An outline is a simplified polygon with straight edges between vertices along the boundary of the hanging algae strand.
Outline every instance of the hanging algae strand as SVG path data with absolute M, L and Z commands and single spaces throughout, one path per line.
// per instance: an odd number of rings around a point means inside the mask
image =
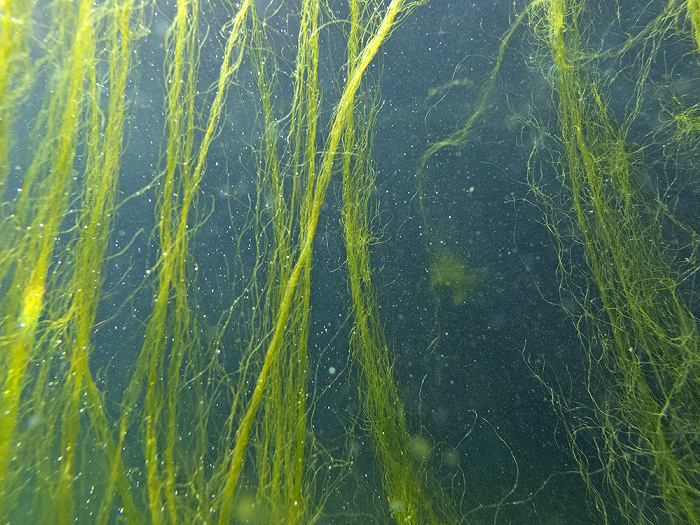
M 143 428 L 145 440 L 144 452 L 146 465 L 149 506 L 153 523 L 163 522 L 162 507 L 167 510 L 170 522 L 177 523 L 176 480 L 179 474 L 175 460 L 178 429 L 179 401 L 182 363 L 193 360 L 191 353 L 199 344 L 189 310 L 186 268 L 189 253 L 190 215 L 195 207 L 200 183 L 205 172 L 207 152 L 216 134 L 228 87 L 239 65 L 246 40 L 244 28 L 250 1 L 245 1 L 231 23 L 214 96 L 204 127 L 204 134 L 196 154 L 193 154 L 196 81 L 198 58 L 197 28 L 199 7 L 196 2 L 180 2 L 169 38 L 172 45 L 165 62 L 168 72 L 168 127 L 163 191 L 158 205 L 161 219 L 158 225 L 161 247 L 154 306 L 147 326 L 144 341 L 135 370 L 125 396 L 123 415 L 120 422 L 119 443 L 123 443 L 130 425 L 131 407 L 135 407 L 145 385 Z M 169 324 L 174 326 L 172 341 L 169 346 L 163 332 Z M 158 378 L 167 377 L 167 393 Z M 164 407 L 165 422 L 161 422 Z
M 282 338 L 297 283 L 302 272 L 310 260 L 312 246 L 320 212 L 331 177 L 334 158 L 339 145 L 348 115 L 353 110 L 353 100 L 365 70 L 394 25 L 394 20 L 406 7 L 404 0 L 392 0 L 386 11 L 382 20 L 374 35 L 365 46 L 353 67 L 348 69 L 354 72 L 349 78 L 337 107 L 314 191 L 311 211 L 303 227 L 304 232 L 297 261 L 284 287 L 277 321 L 249 404 L 237 430 L 234 448 L 230 455 L 230 465 L 219 509 L 219 523 L 226 524 L 231 516 L 234 492 L 242 467 L 250 430 L 267 384 L 269 371 L 277 357 L 282 343 Z
M 405 416 L 404 407 L 393 372 L 393 366 L 380 320 L 375 291 L 371 279 L 370 247 L 374 240 L 370 227 L 372 216 L 370 212 L 370 188 L 374 188 L 374 172 L 371 163 L 371 142 L 377 106 L 371 104 L 367 114 L 360 113 L 356 120 L 350 110 L 345 124 L 342 165 L 343 187 L 342 223 L 344 227 L 347 264 L 354 319 L 350 334 L 350 348 L 353 361 L 359 365 L 360 382 L 359 395 L 382 473 L 384 489 L 392 517 L 398 523 L 439 523 L 418 463 L 409 452 L 412 443 Z M 361 25 L 357 23 L 359 2 L 353 1 L 351 5 L 352 23 L 348 43 L 348 57 L 356 57 Z
M 656 486 L 666 514 L 674 523 L 700 523 L 697 512 L 699 471 L 697 457 L 697 446 L 700 436 L 700 400 L 697 394 L 697 382 L 700 375 L 699 345 L 696 322 L 679 293 L 673 273 L 658 242 L 647 241 L 661 238 L 660 222 L 665 209 L 644 200 L 634 189 L 630 175 L 630 155 L 626 142 L 626 129 L 614 125 L 596 85 L 582 75 L 580 67 L 582 54 L 577 19 L 583 8 L 583 3 L 560 0 L 544 0 L 531 3 L 530 15 L 534 20 L 540 36 L 549 49 L 556 71 L 557 114 L 566 156 L 565 171 L 591 277 L 597 286 L 607 318 L 596 327 L 605 358 L 598 372 L 613 378 L 615 405 L 599 407 L 602 426 L 612 424 L 639 433 L 633 448 L 619 440 L 615 432 L 606 433 L 605 444 L 599 448 L 609 456 L 600 458 L 622 515 L 633 524 L 645 521 L 646 495 L 630 485 L 627 480 L 643 469 L 650 478 L 646 483 Z M 591 485 L 586 463 L 574 441 L 572 446 L 584 479 Z M 594 488 L 597 502 L 603 504 Z M 593 311 L 589 318 L 599 319 Z
M 38 113 L 33 131 L 39 142 L 24 176 L 22 192 L 15 202 L 16 215 L 2 223 L 3 230 L 12 220 L 26 224 L 22 235 L 12 235 L 13 247 L 3 246 L 2 280 L 9 277 L 23 285 L 12 287 L 2 303 L 3 313 L 16 306 L 20 290 L 29 295 L 20 317 L 20 326 L 31 339 L 16 340 L 11 326 L 3 325 L 3 347 L 12 349 L 8 376 L 3 377 L 0 432 L 0 512 L 5 510 L 3 498 L 7 496 L 17 505 L 18 490 L 8 487 L 8 480 L 34 488 L 33 517 L 67 524 L 75 521 L 75 479 L 80 476 L 83 446 L 84 412 L 90 417 L 90 428 L 110 458 L 114 451 L 110 426 L 104 413 L 102 396 L 92 379 L 88 365 L 91 335 L 103 282 L 101 268 L 109 242 L 124 130 L 127 80 L 134 39 L 141 37 L 130 25 L 139 25 L 141 11 L 130 2 L 112 5 L 107 11 L 95 10 L 91 2 L 80 2 L 74 6 L 56 5 L 56 30 L 52 42 L 55 61 L 50 61 L 51 87 L 45 106 Z M 44 464 L 38 461 L 34 480 L 9 471 L 4 452 L 8 439 L 22 441 L 27 429 L 17 427 L 17 413 L 8 406 L 17 403 L 26 390 L 24 402 L 34 404 L 33 435 L 57 433 L 57 439 L 39 443 L 29 438 L 14 454 L 41 457 L 56 451 L 61 459 L 57 480 L 52 480 Z M 89 137 L 84 152 L 86 158 L 79 223 L 61 266 L 46 274 L 58 240 L 69 235 L 58 227 L 67 215 L 67 198 L 76 192 L 77 171 L 73 168 L 82 128 Z M 111 64 L 106 76 L 112 91 L 106 110 L 102 107 L 97 84 L 106 80 L 98 76 L 96 64 L 105 59 Z M 126 484 L 119 482 L 116 487 L 127 515 L 137 517 Z M 49 380 L 55 373 L 62 381 L 59 395 Z M 22 369 L 31 361 L 37 363 L 29 378 Z M 43 317 L 41 326 L 31 319 Z M 62 352 L 45 351 L 61 346 Z M 17 265 L 4 265 L 12 258 Z M 22 22 L 31 28 L 29 18 Z M 3 128 L 0 133 L 9 133 L 9 128 Z

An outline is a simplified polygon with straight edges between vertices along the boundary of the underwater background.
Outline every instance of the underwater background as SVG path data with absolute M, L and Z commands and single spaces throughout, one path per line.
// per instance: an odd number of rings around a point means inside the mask
M 695 0 L 604 1 L 254 1 L 8 0 L 0 5 L 0 518 L 5 523 L 445 523 L 483 524 L 700 523 L 700 337 L 697 330 L 700 208 L 699 145 L 700 4 Z

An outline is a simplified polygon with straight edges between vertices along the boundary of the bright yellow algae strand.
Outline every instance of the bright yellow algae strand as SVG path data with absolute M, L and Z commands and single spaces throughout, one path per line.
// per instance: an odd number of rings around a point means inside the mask
M 158 470 L 156 430 L 163 404 L 163 395 L 161 383 L 163 356 L 165 349 L 164 333 L 168 301 L 172 281 L 177 286 L 179 277 L 173 265 L 185 255 L 176 251 L 179 246 L 174 236 L 173 224 L 176 207 L 173 202 L 178 166 L 184 173 L 188 168 L 191 148 L 193 127 L 190 122 L 193 117 L 192 76 L 186 77 L 184 61 L 189 58 L 189 64 L 193 65 L 195 29 L 187 22 L 190 16 L 196 21 L 197 6 L 191 8 L 192 2 L 178 2 L 176 15 L 166 43 L 174 45 L 174 50 L 169 50 L 166 60 L 172 60 L 166 66 L 168 70 L 166 149 L 166 165 L 162 192 L 156 209 L 160 216 L 156 222 L 160 239 L 161 252 L 154 305 L 148 323 L 142 349 L 137 359 L 137 364 L 124 397 L 122 415 L 120 419 L 117 453 L 113 461 L 112 474 L 116 474 L 123 442 L 129 427 L 132 412 L 136 407 L 143 388 L 146 388 L 143 419 L 144 451 L 150 515 L 153 523 L 160 523 L 162 518 L 162 484 Z M 172 514 L 175 510 L 169 504 L 167 511 Z M 110 485 L 115 481 L 110 477 Z M 183 118 L 186 113 L 190 118 Z
M 295 289 L 301 273 L 308 263 L 311 255 L 313 239 L 317 225 L 321 207 L 331 177 L 334 157 L 341 139 L 348 113 L 353 107 L 352 103 L 364 72 L 393 26 L 395 17 L 404 7 L 404 0 L 392 0 L 376 33 L 364 48 L 346 85 L 338 105 L 317 181 L 310 215 L 304 225 L 305 234 L 297 261 L 285 285 L 279 309 L 279 314 L 269 346 L 249 404 L 237 430 L 235 445 L 230 457 L 230 467 L 221 499 L 222 503 L 219 509 L 219 524 L 228 524 L 233 507 L 233 497 L 242 466 L 250 430 L 267 384 L 269 370 L 275 361 L 282 344 L 282 339 Z
M 433 511 L 432 504 L 422 485 L 419 469 L 408 452 L 410 438 L 405 418 L 403 402 L 398 391 L 385 337 L 380 323 L 375 291 L 371 280 L 370 245 L 373 241 L 370 225 L 371 217 L 369 202 L 374 180 L 370 147 L 376 108 L 373 107 L 356 126 L 353 112 L 348 112 L 344 134 L 342 222 L 344 226 L 348 274 L 354 319 L 351 335 L 350 346 L 353 359 L 360 365 L 361 379 L 359 394 L 374 443 L 383 477 L 383 483 L 392 516 L 397 523 L 420 523 L 427 519 L 431 524 L 439 522 Z M 348 57 L 357 57 L 360 39 L 359 2 L 353 1 L 351 5 L 351 31 L 348 37 Z
M 263 98 L 264 134 L 261 150 L 264 154 L 263 191 L 275 196 L 272 212 L 272 249 L 266 259 L 269 264 L 263 333 L 269 333 L 277 318 L 281 294 L 277 282 L 286 282 L 293 267 L 292 263 L 295 247 L 291 233 L 299 225 L 303 232 L 304 218 L 308 216 L 313 198 L 318 110 L 318 66 L 319 44 L 318 23 L 320 12 L 319 3 L 304 3 L 300 26 L 294 83 L 294 97 L 290 113 L 288 136 L 293 138 L 294 150 L 289 161 L 280 163 L 276 149 L 278 122 L 269 102 L 276 75 L 276 60 L 270 52 L 256 52 L 253 61 L 258 72 L 258 88 Z M 294 306 L 291 310 L 286 333 L 291 337 L 283 337 L 280 356 L 269 374 L 270 379 L 256 446 L 257 500 L 271 502 L 267 520 L 303 524 L 312 520 L 309 495 L 304 492 L 303 478 L 308 435 L 306 407 L 308 364 L 307 345 L 309 328 L 311 265 L 307 263 L 295 292 Z M 262 51 L 264 47 L 260 25 L 253 17 L 252 45 Z M 292 182 L 291 194 L 285 206 L 285 179 Z
M 306 405 L 298 393 L 305 391 L 307 368 L 294 367 L 294 363 L 307 362 L 306 345 L 308 334 L 308 299 L 310 283 L 304 273 L 301 277 L 296 293 L 302 302 L 301 308 L 292 308 L 288 322 L 290 337 L 283 338 L 278 358 L 272 366 L 255 447 L 257 484 L 256 502 L 269 502 L 269 508 L 262 511 L 265 515 L 264 519 L 270 522 L 298 522 L 302 513 L 307 511 L 303 498 L 301 485 L 296 483 L 296 468 L 291 455 L 303 459 L 304 435 L 299 442 L 293 427 L 300 425 L 306 430 L 306 414 L 298 409 Z M 281 297 L 278 282 L 286 282 L 292 269 L 293 253 L 292 235 L 299 204 L 295 199 L 302 180 L 298 166 L 300 149 L 304 143 L 296 143 L 292 163 L 285 166 L 277 151 L 280 123 L 274 111 L 272 101 L 278 81 L 277 60 L 268 48 L 264 25 L 255 14 L 251 17 L 251 58 L 260 96 L 262 123 L 262 135 L 259 155 L 261 166 L 258 171 L 259 194 L 268 196 L 271 236 L 271 246 L 264 257 L 267 271 L 266 294 L 261 331 L 268 334 L 276 319 Z M 299 139 L 304 122 L 299 106 L 304 102 L 297 89 L 291 112 L 301 120 L 290 120 L 288 135 Z M 303 78 L 306 66 L 305 60 L 308 44 L 302 39 L 309 34 L 300 33 L 297 57 L 296 82 Z M 291 175 L 288 180 L 292 184 L 290 200 L 286 201 L 284 186 L 286 175 Z M 286 173 L 285 169 L 294 170 L 293 174 Z
M 88 395 L 87 409 L 91 420 L 109 451 L 113 451 L 111 429 L 107 431 L 106 417 L 102 408 L 102 397 L 90 374 L 88 363 L 89 355 L 87 351 L 102 289 L 101 269 L 110 237 L 124 133 L 127 77 L 130 69 L 130 59 L 133 54 L 130 24 L 139 11 L 133 10 L 133 1 L 110 4 L 107 32 L 109 50 L 109 83 L 111 87 L 105 130 L 100 127 L 100 113 L 94 67 L 91 72 L 92 100 L 92 118 L 88 153 L 89 157 L 85 178 L 84 211 L 78 244 L 74 251 L 78 253 L 72 287 L 75 298 L 71 312 L 78 319 L 74 320 L 76 335 L 72 350 L 70 381 L 74 383 L 74 395 L 65 415 L 71 423 L 64 435 L 67 444 L 77 443 L 81 394 L 85 391 Z M 126 515 L 131 519 L 139 519 L 129 492 L 125 488 L 123 468 L 120 464 L 116 474 L 122 479 L 117 480 L 111 479 L 110 484 L 116 482 Z M 74 474 L 66 468 L 64 475 L 64 484 L 68 485 Z M 113 495 L 111 489 L 105 496 L 104 508 L 110 506 Z M 109 455 L 111 461 L 115 455 Z
M 44 156 L 56 155 L 51 144 L 64 145 L 64 140 L 55 141 L 55 134 L 74 141 L 67 148 L 69 157 L 80 141 L 75 138 L 75 131 L 84 126 L 89 137 L 80 227 L 75 229 L 75 242 L 72 247 L 73 276 L 61 285 L 66 287 L 57 300 L 56 292 L 44 300 L 47 292 L 30 290 L 29 309 L 51 321 L 39 331 L 25 360 L 36 359 L 39 351 L 56 335 L 69 341 L 63 357 L 69 368 L 63 376 L 62 399 L 41 399 L 47 392 L 41 379 L 49 370 L 53 356 L 40 356 L 40 366 L 33 399 L 37 401 L 36 411 L 48 403 L 53 407 L 34 414 L 38 418 L 47 420 L 46 424 L 51 431 L 60 424 L 60 459 L 58 477 L 54 480 L 40 474 L 35 491 L 49 490 L 55 501 L 56 509 L 50 519 L 60 522 L 74 521 L 73 482 L 81 474 L 77 469 L 76 450 L 84 445 L 79 429 L 85 413 L 111 456 L 111 425 L 106 421 L 101 394 L 90 377 L 88 365 L 90 335 L 102 286 L 101 268 L 109 237 L 123 133 L 126 76 L 131 51 L 129 38 L 121 38 L 133 13 L 129 3 L 94 12 L 89 3 L 78 4 L 77 21 L 68 22 L 74 12 L 64 9 L 65 18 L 58 17 L 57 25 L 77 28 L 75 32 L 66 31 L 67 59 L 57 66 L 59 86 L 64 85 L 71 90 L 55 89 L 47 109 L 41 111 L 39 120 L 47 120 L 47 129 L 24 182 L 25 195 L 32 195 L 39 170 L 47 170 L 49 178 L 38 183 L 48 191 L 35 199 L 39 204 L 36 212 L 21 201 L 17 207 L 25 221 L 27 214 L 35 213 L 34 226 L 18 239 L 18 250 L 31 250 L 34 239 L 57 239 L 56 234 L 46 237 L 46 213 L 55 212 L 57 225 L 62 220 L 61 211 L 65 212 L 64 200 L 73 177 L 72 160 L 65 160 L 65 170 L 57 169 L 55 162 L 48 166 Z M 112 95 L 106 115 L 101 110 L 96 86 L 95 55 L 101 33 L 106 24 L 112 33 L 107 46 L 111 66 L 109 70 Z M 137 517 L 129 493 L 121 479 L 118 485 L 127 516 Z M 49 185 L 63 170 L 66 175 L 62 193 L 56 194 L 56 185 Z M 46 291 L 56 284 L 56 269 L 51 279 L 43 284 Z M 16 279 L 21 279 L 24 271 L 16 271 Z M 55 118 L 60 107 L 64 118 Z M 39 506 L 48 505 L 45 498 Z M 64 131 L 52 132 L 55 127 Z
M 54 239 L 64 215 L 75 147 L 75 143 L 82 103 L 81 93 L 88 63 L 84 59 L 92 42 L 91 1 L 83 0 L 79 7 L 76 33 L 69 61 L 63 77 L 66 82 L 66 91 L 54 95 L 65 97 L 66 103 L 62 115 L 52 114 L 49 118 L 60 119 L 60 130 L 57 138 L 58 144 L 51 157 L 51 188 L 40 217 L 34 224 L 35 232 L 25 248 L 22 265 L 26 267 L 32 267 L 28 282 L 24 283 L 19 316 L 12 324 L 4 335 L 6 348 L 10 348 L 9 366 L 3 381 L 3 389 L 0 393 L 0 511 L 2 507 L 7 465 L 18 416 L 17 410 L 24 383 L 25 369 L 33 349 L 39 318 L 44 306 L 43 302 L 47 272 L 53 249 Z M 17 269 L 17 276 L 23 275 L 23 270 Z
M 160 217 L 158 228 L 161 244 L 156 297 L 135 371 L 125 397 L 117 450 L 120 450 L 130 424 L 130 417 L 141 391 L 145 387 L 143 427 L 149 507 L 153 524 L 163 521 L 162 507 L 167 511 L 171 524 L 179 521 L 176 502 L 174 447 L 177 441 L 177 398 L 179 394 L 180 366 L 187 350 L 183 332 L 189 333 L 191 324 L 186 296 L 185 263 L 188 256 L 188 221 L 205 167 L 206 152 L 216 135 L 228 84 L 241 62 L 242 52 L 233 53 L 237 45 L 242 49 L 245 33 L 243 27 L 248 1 L 239 12 L 232 24 L 215 96 L 210 109 L 204 135 L 196 157 L 192 155 L 194 124 L 194 101 L 198 44 L 196 40 L 198 2 L 180 2 L 169 41 L 175 46 L 168 59 L 168 123 L 165 176 L 159 205 Z M 165 332 L 169 311 L 174 313 L 175 334 L 172 339 L 167 376 L 167 394 L 162 387 L 163 365 L 166 355 Z M 160 438 L 161 414 L 165 407 L 167 412 L 165 439 Z M 118 452 L 114 459 L 110 484 L 118 481 Z M 174 192 L 183 197 L 180 203 L 173 196 Z M 158 456 L 163 456 L 166 460 L 159 463 Z
M 385 337 L 380 323 L 375 291 L 371 281 L 370 246 L 373 241 L 370 225 L 371 217 L 369 208 L 370 190 L 374 184 L 373 172 L 369 161 L 371 153 L 366 146 L 373 131 L 374 107 L 361 125 L 359 134 L 350 115 L 345 133 L 343 175 L 343 220 L 346 244 L 347 263 L 354 318 L 350 344 L 353 359 L 360 365 L 361 379 L 359 393 L 382 471 L 384 488 L 393 518 L 398 523 L 440 523 L 421 480 L 420 468 L 408 452 L 410 439 L 404 412 L 404 405 L 397 387 Z M 353 55 L 350 43 L 349 56 Z

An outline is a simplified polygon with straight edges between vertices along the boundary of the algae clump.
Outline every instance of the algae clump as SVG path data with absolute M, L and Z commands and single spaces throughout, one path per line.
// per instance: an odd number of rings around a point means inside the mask
M 465 303 L 482 283 L 488 270 L 484 267 L 472 267 L 448 248 L 443 248 L 433 254 L 429 265 L 430 283 L 430 290 L 435 293 L 449 292 L 455 306 Z

